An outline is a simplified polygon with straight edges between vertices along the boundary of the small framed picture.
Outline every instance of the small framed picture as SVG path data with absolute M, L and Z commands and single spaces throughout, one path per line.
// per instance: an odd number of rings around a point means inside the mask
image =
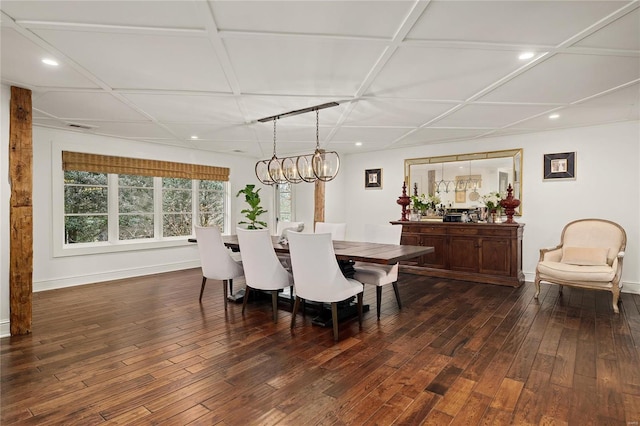
M 381 189 L 382 187 L 382 169 L 378 168 L 379 169 L 365 169 L 365 188 L 368 189 L 372 188 Z
M 569 179 L 576 179 L 576 152 L 568 152 L 566 153 L 544 154 L 544 180 Z

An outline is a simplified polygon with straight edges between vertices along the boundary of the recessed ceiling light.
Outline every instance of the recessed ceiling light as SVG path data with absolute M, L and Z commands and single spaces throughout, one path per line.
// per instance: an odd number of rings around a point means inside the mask
M 42 62 L 47 65 L 54 66 L 58 66 L 59 64 L 58 62 L 52 59 L 44 58 L 46 59 L 42 59 Z
M 524 60 L 531 59 L 534 55 L 534 53 L 532 52 L 524 52 L 518 56 L 520 60 Z
M 560 117 L 560 115 L 556 113 L 549 115 L 549 117 L 547 118 L 552 119 L 556 119 Z
M 362 142 L 357 142 L 356 141 L 355 146 L 362 146 Z
M 191 138 L 193 140 L 197 140 L 198 138 L 198 136 L 196 135 L 192 135 Z

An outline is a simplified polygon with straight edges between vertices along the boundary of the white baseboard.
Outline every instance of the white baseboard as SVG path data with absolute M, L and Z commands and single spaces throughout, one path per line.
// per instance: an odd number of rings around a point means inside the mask
M 10 336 L 10 322 L 7 318 L 7 320 L 4 320 L 0 321 L 0 338 Z
M 621 292 L 623 293 L 640 294 L 640 283 L 635 282 L 635 283 L 623 280 L 623 286 Z M 535 279 L 535 273 L 525 273 L 525 278 L 526 282 L 534 283 Z
M 200 267 L 200 260 L 189 261 L 166 264 L 156 265 L 105 272 L 80 276 L 67 277 L 41 281 L 34 281 L 33 286 L 33 291 L 37 292 L 88 284 L 134 277 L 174 271 Z

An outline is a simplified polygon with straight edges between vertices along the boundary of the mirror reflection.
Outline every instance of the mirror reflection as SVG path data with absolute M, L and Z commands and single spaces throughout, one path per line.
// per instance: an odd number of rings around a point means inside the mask
M 504 199 L 507 194 L 507 187 L 510 183 L 513 188 L 513 196 L 521 201 L 521 191 L 522 149 L 465 154 L 449 156 L 418 158 L 405 160 L 405 170 L 407 185 L 411 195 L 417 190 L 417 195 L 437 196 L 446 209 L 474 209 L 484 206 L 483 197 L 498 191 Z M 522 202 L 515 214 L 522 215 Z

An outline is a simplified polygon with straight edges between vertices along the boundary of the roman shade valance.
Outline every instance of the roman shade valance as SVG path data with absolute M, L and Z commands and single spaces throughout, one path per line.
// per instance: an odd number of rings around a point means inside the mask
M 149 176 L 224 181 L 229 181 L 229 168 L 203 165 L 154 160 L 103 155 L 63 151 L 62 156 L 63 170 L 68 171 L 73 170 L 100 173 L 107 173 Z

